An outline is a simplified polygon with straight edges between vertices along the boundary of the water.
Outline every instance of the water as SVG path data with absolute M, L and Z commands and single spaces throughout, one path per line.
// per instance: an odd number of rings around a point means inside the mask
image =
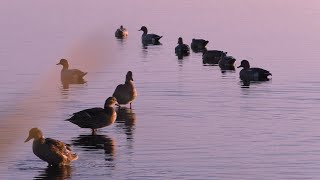
M 152 2 L 140 0 L 136 1 L 109 2 L 99 1 L 92 3 L 84 1 L 52 2 L 33 1 L 18 2 L 0 1 L 0 60 L 0 87 L 1 120 L 0 143 L 0 173 L 1 179 L 64 179 L 229 179 L 320 179 L 320 159 L 319 102 L 318 57 L 320 4 L 317 0 L 269 1 L 237 0 L 218 1 L 170 1 Z M 248 59 L 252 65 L 270 70 L 274 77 L 268 82 L 250 84 L 249 88 L 243 88 L 238 76 L 239 70 L 223 72 L 216 66 L 202 65 L 201 53 L 192 53 L 180 61 L 174 54 L 174 48 L 180 35 L 189 45 L 192 38 L 203 38 L 209 40 L 208 49 L 217 49 L 226 51 L 237 59 L 236 66 L 243 59 Z M 63 121 L 74 112 L 87 108 L 102 106 L 106 98 L 111 95 L 118 84 L 123 83 L 128 70 L 132 70 L 138 95 L 132 109 L 122 109 L 114 125 L 99 130 L 96 136 L 92 136 L 89 130 L 79 128 L 73 124 Z M 80 158 L 70 166 L 58 169 L 50 168 L 32 153 L 32 143 L 23 143 L 31 127 L 40 127 L 46 137 L 56 138 L 72 145 Z M 68 59 L 72 67 L 87 71 L 87 84 L 62 87 L 59 78 L 61 67 L 55 65 L 62 58 Z M 140 41 L 141 33 L 138 29 L 145 24 L 151 33 L 163 35 L 161 46 L 150 46 L 143 48 Z M 114 32 L 122 23 L 129 31 L 129 38 L 122 41 L 114 38 Z

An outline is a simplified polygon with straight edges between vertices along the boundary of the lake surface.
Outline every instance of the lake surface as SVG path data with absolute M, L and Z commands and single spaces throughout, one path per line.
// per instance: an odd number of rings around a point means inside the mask
M 0 4 L 0 82 L 0 129 L 0 175 L 1 179 L 175 179 L 320 179 L 320 103 L 319 88 L 320 1 L 315 0 L 263 0 L 259 1 L 249 0 L 157 1 L 138 0 L 134 1 L 76 1 L 46 2 L 33 0 L 28 2 L 3 0 Z M 111 96 L 117 85 L 125 82 L 125 75 L 128 70 L 132 71 L 138 94 L 132 110 L 125 108 L 118 111 L 118 119 L 114 125 L 100 129 L 95 136 L 88 129 L 82 129 L 71 123 L 64 121 L 74 112 L 93 107 L 102 107 L 106 98 Z M 244 59 L 248 59 L 252 66 L 268 69 L 273 74 L 271 82 L 253 83 L 244 88 L 239 78 L 239 69 L 224 72 L 217 66 L 203 65 L 202 54 L 191 52 L 190 56 L 180 59 L 175 56 L 174 49 L 180 35 L 189 46 L 192 38 L 202 38 L 210 41 L 206 48 L 226 51 L 237 59 L 236 66 Z M 48 168 L 46 164 L 32 153 L 32 143 L 23 143 L 31 127 L 40 127 L 45 136 L 61 140 L 71 145 L 80 158 L 70 166 L 59 168 Z M 62 86 L 60 80 L 61 66 L 55 66 L 62 57 L 68 59 L 71 67 L 87 71 L 86 84 Z M 147 26 L 150 33 L 162 34 L 161 45 L 142 47 L 140 30 L 141 25 Z M 114 37 L 114 31 L 122 24 L 130 31 L 127 39 L 119 40 Z

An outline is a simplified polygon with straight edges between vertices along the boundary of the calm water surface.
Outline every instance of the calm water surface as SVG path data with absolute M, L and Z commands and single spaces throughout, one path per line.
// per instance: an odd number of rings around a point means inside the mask
M 109 178 L 116 179 L 320 179 L 320 130 L 319 61 L 320 3 L 316 0 L 264 0 L 260 1 L 248 0 L 239 1 L 235 0 L 173 1 L 152 2 L 147 0 L 112 2 L 98 1 L 94 3 L 85 1 L 51 2 L 36 1 L 20 2 L 5 0 L 0 2 L 0 95 L 0 144 L 0 179 L 105 179 Z M 238 77 L 240 70 L 222 72 L 218 66 L 202 65 L 201 53 L 193 53 L 179 61 L 173 52 L 179 36 L 184 38 L 185 43 L 190 44 L 192 38 L 203 38 L 209 40 L 208 49 L 217 49 L 226 51 L 237 59 L 236 66 L 243 59 L 248 59 L 252 65 L 270 70 L 273 75 L 272 81 L 261 83 L 252 83 L 244 89 Z M 118 111 L 118 118 L 115 124 L 99 130 L 97 134 L 92 136 L 89 129 L 80 129 L 76 125 L 63 121 L 74 112 L 91 107 L 103 106 L 105 99 L 112 94 L 116 86 L 124 81 L 127 70 L 132 70 L 138 94 L 132 110 L 125 108 Z M 79 160 L 68 167 L 58 168 L 48 168 L 46 163 L 38 159 L 32 152 L 32 143 L 23 143 L 31 127 L 40 127 L 46 137 L 56 138 L 72 145 L 75 152 L 79 153 Z M 71 66 L 88 72 L 86 84 L 63 87 L 59 79 L 61 67 L 55 65 L 62 58 L 68 59 Z M 141 33 L 138 29 L 145 24 L 151 33 L 163 34 L 162 45 L 143 47 L 140 41 Z M 129 38 L 122 40 L 114 39 L 114 31 L 122 24 L 129 29 Z

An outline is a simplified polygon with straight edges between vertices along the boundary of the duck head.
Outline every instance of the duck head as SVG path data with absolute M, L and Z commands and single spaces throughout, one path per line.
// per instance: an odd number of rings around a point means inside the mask
M 145 35 L 146 33 L 147 35 L 148 30 L 147 30 L 146 26 L 142 26 L 139 31 L 143 31 Z
M 65 59 L 61 59 L 59 63 L 55 64 L 58 65 L 62 65 L 63 67 L 68 69 L 69 65 L 67 60 Z
M 178 43 L 179 45 L 183 44 L 183 40 L 182 37 L 179 37 L 178 39 Z
M 129 70 L 126 75 L 126 82 L 128 82 L 133 81 L 132 74 L 131 70 L 130 72 Z
M 249 61 L 245 60 L 242 60 L 241 63 L 241 65 L 236 68 L 244 67 L 242 68 L 246 69 L 249 69 L 250 67 Z
M 119 106 L 116 98 L 112 96 L 113 97 L 109 97 L 106 99 L 104 107 L 106 108 L 107 107 L 113 107 L 111 106 L 115 105 Z
M 28 138 L 24 141 L 27 142 L 32 139 L 35 138 L 33 139 L 37 140 L 43 137 L 42 131 L 38 128 L 34 128 L 30 129 Z

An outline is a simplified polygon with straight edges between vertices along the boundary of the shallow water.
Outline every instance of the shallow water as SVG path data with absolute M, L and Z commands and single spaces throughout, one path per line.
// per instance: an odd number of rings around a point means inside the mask
M 306 2 L 298 0 L 282 1 L 227 0 L 221 1 L 173 1 L 150 2 L 145 0 L 113 2 L 98 1 L 94 4 L 85 1 L 53 2 L 42 2 L 38 1 L 16 2 L 4 0 L 0 2 L 0 60 L 0 106 L 0 143 L 0 179 L 103 179 L 109 178 L 118 179 L 320 179 L 320 161 L 319 100 L 318 59 L 319 29 L 320 3 L 315 0 Z M 73 112 L 92 107 L 102 106 L 106 98 L 111 95 L 118 84 L 123 83 L 128 70 L 132 71 L 138 94 L 132 110 L 125 108 L 120 110 L 116 124 L 100 129 L 95 136 L 87 129 L 81 129 L 75 125 L 65 121 Z M 184 38 L 185 43 L 190 44 L 192 38 L 203 38 L 209 40 L 208 48 L 226 51 L 237 59 L 236 66 L 243 59 L 248 59 L 252 65 L 270 70 L 273 75 L 271 82 L 251 83 L 249 87 L 243 87 L 239 77 L 239 69 L 224 72 L 217 66 L 203 65 L 200 53 L 191 52 L 190 56 L 179 59 L 173 54 L 179 36 Z M 79 159 L 70 166 L 59 168 L 48 168 L 46 163 L 38 159 L 32 152 L 32 143 L 23 143 L 31 127 L 40 127 L 46 137 L 56 138 L 72 145 L 75 152 L 79 154 Z M 68 59 L 71 66 L 88 72 L 86 84 L 62 86 L 59 77 L 61 67 L 55 65 L 62 58 Z M 163 36 L 160 46 L 143 47 L 140 41 L 141 33 L 138 29 L 143 25 L 149 26 L 149 31 Z M 114 39 L 114 32 L 121 23 L 129 29 L 129 38 L 122 40 Z

